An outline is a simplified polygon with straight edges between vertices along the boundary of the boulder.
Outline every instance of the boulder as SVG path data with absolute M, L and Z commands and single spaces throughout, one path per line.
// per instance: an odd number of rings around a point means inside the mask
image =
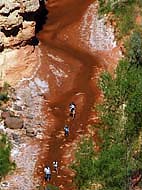
M 21 25 L 23 21 L 23 17 L 19 15 L 18 10 L 17 10 L 13 12 L 8 16 L 6 16 L 0 15 L 0 26 L 1 28 L 6 30 L 10 30 L 16 27 L 17 26 Z
M 23 119 L 16 117 L 10 117 L 12 116 L 8 117 L 5 119 L 5 124 L 8 128 L 13 129 L 19 129 L 23 128 Z
M 37 135 L 37 133 L 34 128 L 26 128 L 26 135 L 30 137 L 33 137 Z
M 33 114 L 29 114 L 25 117 L 28 119 L 33 119 L 34 118 Z
M 7 119 L 5 118 L 12 116 L 10 117 L 14 117 L 14 114 L 16 114 L 12 111 L 5 110 L 5 112 L 4 110 L 1 114 L 1 118 L 3 119 Z
M 9 187 L 9 182 L 2 182 L 0 185 L 3 189 L 4 188 Z
M 22 111 L 22 107 L 17 105 L 16 103 L 13 108 L 14 110 L 18 111 Z
M 3 119 L 7 119 L 5 118 L 10 117 L 10 112 L 9 111 L 5 111 L 1 113 L 1 118 Z
M 17 142 L 19 142 L 19 137 L 16 133 L 12 133 L 12 139 Z
M 38 9 L 40 5 L 39 4 L 39 0 L 25 0 L 27 1 L 23 1 L 24 8 L 25 12 L 34 12 L 38 10 L 36 9 Z

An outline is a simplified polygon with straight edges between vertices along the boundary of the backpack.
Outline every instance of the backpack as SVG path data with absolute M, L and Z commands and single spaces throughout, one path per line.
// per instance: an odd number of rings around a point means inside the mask
M 66 132 L 69 132 L 69 128 L 67 127 L 64 128 Z

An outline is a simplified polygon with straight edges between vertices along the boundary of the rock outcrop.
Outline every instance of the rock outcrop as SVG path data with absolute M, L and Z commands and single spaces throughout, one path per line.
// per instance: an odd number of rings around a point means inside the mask
M 16 46 L 22 44 L 20 43 L 24 43 L 29 40 L 35 36 L 35 16 L 40 6 L 39 0 L 0 0 L 0 49 L 2 52 L 3 48 L 4 48 Z
M 8 128 L 13 129 L 21 129 L 23 126 L 23 120 L 21 118 L 15 117 L 7 117 L 5 120 L 5 124 Z
M 35 37 L 35 33 L 37 32 L 38 26 L 37 21 L 41 21 L 40 15 L 43 11 L 44 5 L 44 0 L 0 0 L 0 86 L 2 86 L 4 81 L 6 81 L 10 84 L 17 84 L 17 82 L 23 78 L 31 77 L 31 73 L 33 73 L 33 69 L 39 65 L 39 56 L 40 58 L 38 47 L 32 46 L 38 44 L 38 40 Z

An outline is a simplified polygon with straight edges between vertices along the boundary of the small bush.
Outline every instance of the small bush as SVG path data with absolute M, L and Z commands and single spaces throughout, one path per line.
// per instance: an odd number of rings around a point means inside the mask
M 60 189 L 56 186 L 49 184 L 45 187 L 41 186 L 37 186 L 36 189 L 39 190 L 58 190 Z
M 0 92 L 0 101 L 7 102 L 9 100 L 8 93 L 4 92 Z
M 134 15 L 132 15 L 132 7 L 129 8 L 128 7 L 126 11 L 125 9 L 125 13 L 124 13 L 120 16 L 120 20 L 118 20 L 118 27 L 120 31 L 120 34 L 119 32 L 118 37 L 121 37 L 119 38 L 123 37 L 123 36 L 128 34 L 130 30 L 131 32 L 132 28 L 133 30 L 135 26 L 134 21 L 135 21 L 134 19 Z
M 56 186 L 50 184 L 49 183 L 45 189 L 46 190 L 58 190 L 60 189 Z
M 105 14 L 104 13 L 112 12 L 116 14 L 121 14 L 122 11 L 130 5 L 136 1 L 134 0 L 106 0 L 108 1 L 104 0 L 99 0 L 100 9 L 99 7 L 100 14 L 101 13 Z
M 1 105 L 4 101 L 6 103 L 9 99 L 8 94 L 9 88 L 10 86 L 6 81 L 3 85 L 3 87 L 1 87 L 0 94 L 0 103 Z
M 133 64 L 139 66 L 141 65 L 142 67 L 142 35 L 141 33 L 136 31 L 137 32 L 134 32 L 130 38 L 130 39 L 126 46 L 127 50 L 127 55 L 128 61 L 131 63 L 129 64 Z
M 2 86 L 3 91 L 8 91 L 10 86 L 7 82 L 4 82 L 3 87 Z
M 142 1 L 140 0 L 104 0 L 99 0 L 99 13 L 101 14 L 105 14 L 112 13 L 113 15 L 113 19 L 117 24 L 118 30 L 117 34 L 116 34 L 119 39 L 123 38 L 123 36 L 129 35 L 131 31 L 135 28 L 136 28 L 136 24 L 135 22 L 136 16 L 138 13 L 141 14 Z M 139 8 L 139 13 L 138 11 Z
M 0 136 L 0 179 L 1 179 L 8 174 L 9 171 L 15 168 L 15 163 L 10 161 L 10 155 L 11 149 L 10 142 L 8 140 L 6 135 L 2 134 Z

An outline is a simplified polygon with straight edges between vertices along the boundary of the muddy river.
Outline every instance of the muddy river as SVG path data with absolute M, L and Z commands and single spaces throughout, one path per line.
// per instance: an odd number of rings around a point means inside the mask
M 49 183 L 58 187 L 64 190 L 71 190 L 75 189 L 73 181 L 74 172 L 68 167 L 74 159 L 74 153 L 77 146 L 77 142 L 84 136 L 88 136 L 90 132 L 87 127 L 89 124 L 93 125 L 97 120 L 95 110 L 93 110 L 93 106 L 100 101 L 100 93 L 97 84 L 98 76 L 101 70 L 107 68 L 104 63 L 103 56 L 108 60 L 108 55 L 112 49 L 112 47 L 105 52 L 101 50 L 92 50 L 87 46 L 88 40 L 86 36 L 88 36 L 87 31 L 92 30 L 86 27 L 84 35 L 81 26 L 87 10 L 89 6 L 95 2 L 94 0 L 88 0 L 84 1 L 80 0 L 63 0 L 59 1 L 55 0 L 48 0 L 46 5 L 48 12 L 46 22 L 42 30 L 37 34 L 40 41 L 40 48 L 42 52 L 42 66 L 39 71 L 39 74 L 43 80 L 47 81 L 49 85 L 49 92 L 44 95 L 45 104 L 43 110 L 45 117 L 46 124 L 44 127 L 44 138 L 39 141 L 41 149 L 36 166 L 35 175 L 43 186 L 47 184 L 44 179 L 44 174 L 43 169 L 45 165 L 49 165 L 51 167 L 52 173 L 51 181 Z M 76 116 L 73 120 L 69 115 L 69 102 L 74 102 L 77 107 Z M 57 160 L 59 164 L 59 169 L 58 174 L 54 172 L 52 164 L 53 160 Z M 65 123 L 69 126 L 70 132 L 68 137 L 64 137 L 64 127 Z M 87 19 L 88 24 L 93 17 L 88 15 L 86 19 Z M 94 141 L 96 138 L 96 134 L 91 132 L 94 137 Z M 96 6 L 93 10 L 97 10 Z M 92 11 L 92 15 L 96 13 Z M 109 60 L 113 59 L 112 56 Z

